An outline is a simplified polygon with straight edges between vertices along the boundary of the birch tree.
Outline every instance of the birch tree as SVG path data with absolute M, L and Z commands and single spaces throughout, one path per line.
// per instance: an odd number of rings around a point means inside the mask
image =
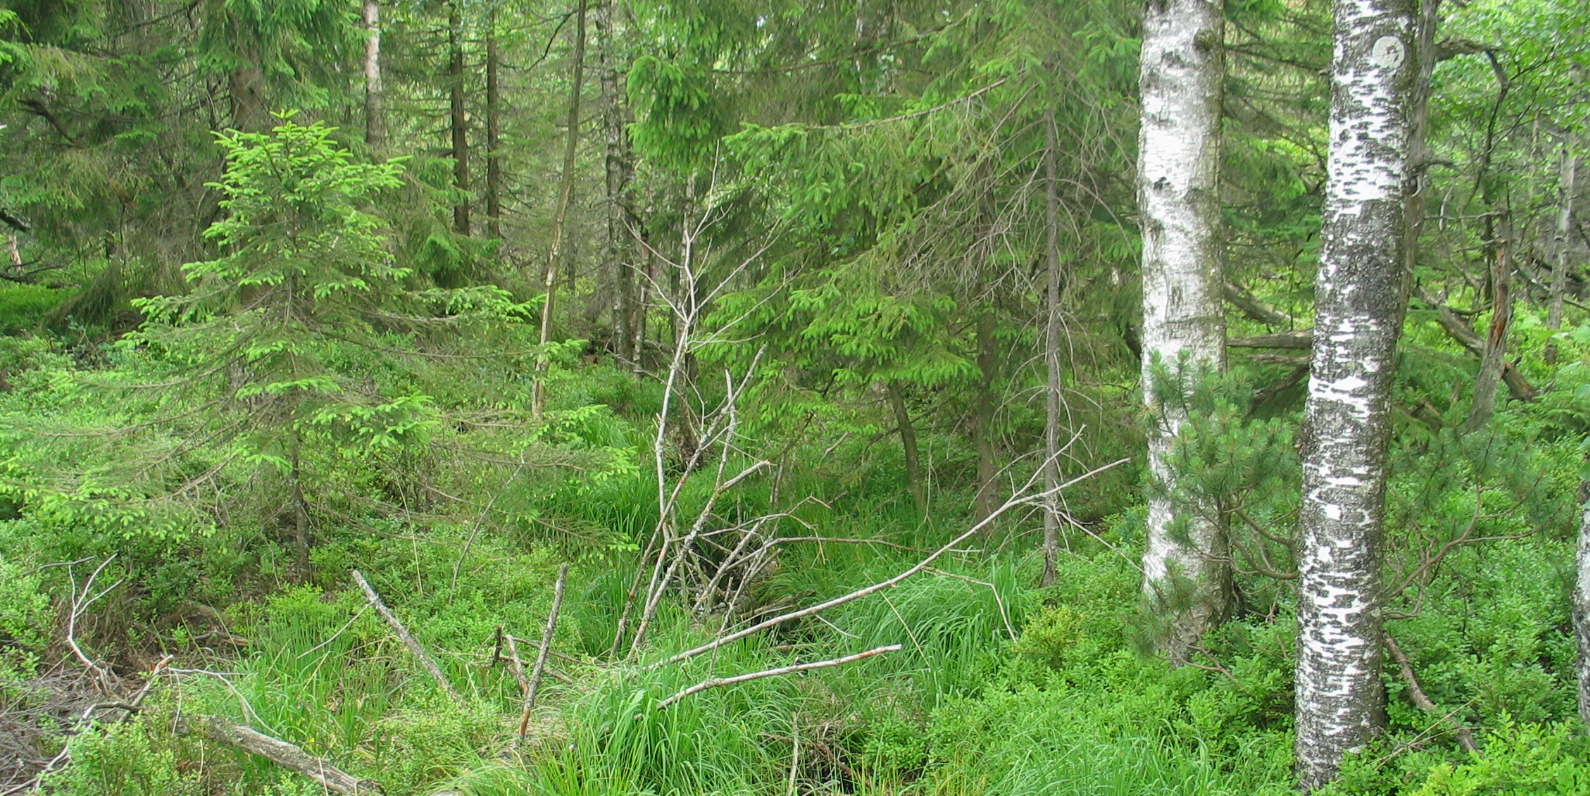
M 1583 509 L 1576 547 L 1576 579 L 1572 599 L 1572 619 L 1578 654 L 1576 661 L 1577 689 L 1577 700 L 1580 716 L 1586 725 L 1590 725 L 1590 502 Z
M 1224 326 L 1218 236 L 1218 152 L 1223 61 L 1221 54 L 1222 0 L 1150 0 L 1146 7 L 1142 41 L 1139 191 L 1143 246 L 1143 383 L 1153 425 L 1149 432 L 1149 469 L 1156 486 L 1150 490 L 1144 592 L 1152 608 L 1170 624 L 1160 644 L 1172 662 L 1184 663 L 1202 633 L 1225 616 L 1230 604 L 1230 569 L 1224 522 L 1217 509 L 1176 486 L 1167 460 L 1187 415 L 1183 397 L 1191 386 L 1183 376 L 1199 369 L 1220 369 L 1224 363 Z M 1156 389 L 1156 362 L 1175 370 L 1176 390 Z
M 1415 5 L 1414 0 L 1336 0 L 1327 182 L 1320 263 L 1316 283 L 1316 319 L 1309 392 L 1305 411 L 1300 566 L 1300 648 L 1296 675 L 1297 759 L 1302 790 L 1314 790 L 1334 778 L 1346 754 L 1359 750 L 1384 727 L 1385 694 L 1380 680 L 1380 542 L 1383 531 L 1394 352 L 1405 307 L 1404 250 L 1405 192 L 1416 59 L 1412 58 Z

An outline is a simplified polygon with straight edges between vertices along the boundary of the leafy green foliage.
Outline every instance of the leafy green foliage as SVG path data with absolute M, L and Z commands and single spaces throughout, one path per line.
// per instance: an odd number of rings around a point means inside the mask
M 170 739 L 149 722 L 134 720 L 129 722 L 95 726 L 71 740 L 72 765 L 47 778 L 46 785 L 50 792 L 70 796 L 90 796 L 113 793 L 128 796 L 195 796 L 202 792 L 195 774 L 179 770 L 177 750 L 171 745 Z

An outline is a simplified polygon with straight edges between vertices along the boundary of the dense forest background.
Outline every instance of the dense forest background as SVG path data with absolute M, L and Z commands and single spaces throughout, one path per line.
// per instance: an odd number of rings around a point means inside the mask
M 1145 59 L 1144 4 L 1125 0 L 792 2 L 573 0 L 5 0 L 0 5 L 0 697 L 0 793 L 97 794 L 1279 794 L 1296 790 L 1304 462 L 1321 447 L 1304 429 L 1329 172 L 1333 15 L 1327 0 L 1226 0 L 1198 51 L 1217 52 L 1212 186 L 1216 356 L 1166 362 L 1144 286 L 1146 94 L 1162 87 Z M 1375 725 L 1315 793 L 1590 793 L 1590 755 L 1575 643 L 1576 580 L 1590 418 L 1590 241 L 1585 216 L 1590 11 L 1577 0 L 1383 1 L 1420 20 L 1403 251 L 1407 299 L 1392 373 L 1384 530 L 1375 539 Z M 1199 534 L 1204 519 L 1221 527 L 1220 580 L 1153 557 Z

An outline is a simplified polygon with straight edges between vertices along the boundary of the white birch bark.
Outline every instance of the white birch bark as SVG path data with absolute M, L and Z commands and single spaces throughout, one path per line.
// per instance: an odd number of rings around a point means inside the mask
M 1219 265 L 1218 149 L 1223 78 L 1221 0 L 1148 0 L 1142 39 L 1139 193 L 1143 243 L 1143 385 L 1154 425 L 1149 430 L 1148 465 L 1155 487 L 1149 491 L 1144 591 L 1151 610 L 1166 619 L 1169 631 L 1161 646 L 1172 662 L 1185 662 L 1190 648 L 1207 628 L 1223 619 L 1230 605 L 1230 567 L 1223 519 L 1216 506 L 1200 505 L 1197 498 L 1177 488 L 1166 460 L 1187 416 L 1182 402 L 1157 402 L 1151 373 L 1156 359 L 1174 369 L 1185 355 L 1189 365 L 1218 369 L 1224 366 L 1223 280 Z
M 1384 727 L 1385 694 L 1380 679 L 1380 543 L 1383 527 L 1393 359 L 1406 301 L 1403 258 L 1411 96 L 1416 73 L 1413 0 L 1337 0 L 1327 189 L 1316 295 L 1316 331 L 1304 425 L 1303 497 L 1300 562 L 1300 640 L 1296 683 L 1298 771 L 1303 791 L 1315 790 L 1335 777 L 1345 755 L 1361 748 Z
M 1573 596 L 1572 617 L 1578 652 L 1576 665 L 1578 685 L 1578 709 L 1583 721 L 1590 726 L 1590 503 L 1586 503 L 1578 536 L 1576 559 L 1577 578 Z

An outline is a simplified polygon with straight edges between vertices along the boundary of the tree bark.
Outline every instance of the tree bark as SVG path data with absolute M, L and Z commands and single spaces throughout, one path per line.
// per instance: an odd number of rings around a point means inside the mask
M 572 55 L 572 74 L 567 116 L 565 148 L 551 245 L 544 274 L 545 301 L 543 306 L 540 333 L 540 343 L 542 351 L 537 360 L 533 385 L 532 416 L 538 419 L 543 415 L 545 407 L 545 377 L 550 364 L 545 349 L 550 344 L 555 313 L 558 267 L 562 258 L 568 211 L 571 198 L 577 149 L 586 28 L 586 0 L 578 0 Z
M 897 383 L 891 381 L 886 384 L 887 396 L 894 415 L 903 450 L 906 473 L 906 485 L 913 502 L 914 510 L 919 518 L 926 518 L 928 508 L 925 489 L 922 480 L 917 437 L 903 396 L 903 392 Z
M 994 422 L 998 400 L 995 387 L 998 376 L 998 361 L 995 349 L 994 330 L 995 319 L 992 310 L 984 309 L 978 317 L 976 328 L 976 359 L 979 375 L 972 421 L 976 459 L 976 476 L 977 484 L 972 515 L 973 522 L 980 522 L 991 514 L 999 502 L 996 487 L 998 468 L 996 453 Z
M 502 180 L 500 144 L 501 132 L 500 60 L 497 30 L 497 10 L 494 4 L 488 12 L 486 34 L 486 170 L 485 209 L 487 217 L 488 235 L 495 240 L 502 241 L 500 199 Z
M 384 92 L 380 53 L 381 41 L 380 0 L 363 0 L 363 19 L 367 35 L 364 64 L 365 90 L 365 130 L 367 147 L 373 152 L 379 152 L 385 144 Z
M 1155 487 L 1149 491 L 1144 593 L 1151 611 L 1167 618 L 1168 630 L 1159 645 L 1172 663 L 1185 663 L 1200 636 L 1230 613 L 1231 577 L 1225 523 L 1218 507 L 1178 486 L 1167 460 L 1187 415 L 1183 400 L 1157 401 L 1154 377 L 1158 362 L 1176 373 L 1176 382 L 1187 389 L 1181 370 L 1220 369 L 1224 367 L 1224 282 L 1219 264 L 1218 150 L 1223 69 L 1222 45 L 1223 11 L 1221 0 L 1149 0 L 1143 24 L 1141 88 L 1142 100 L 1138 185 L 1143 241 L 1143 385 L 1153 425 L 1149 432 L 1148 465 Z
M 606 203 L 606 232 L 603 249 L 603 271 L 610 274 L 616 287 L 612 310 L 613 350 L 619 360 L 632 367 L 636 366 L 638 351 L 638 308 L 636 284 L 635 239 L 639 225 L 632 194 L 634 174 L 633 154 L 627 128 L 629 118 L 619 78 L 623 70 L 620 63 L 615 12 L 616 0 L 602 0 L 597 10 L 596 24 L 600 39 L 599 63 L 601 95 L 603 104 L 602 122 L 605 145 Z
M 264 88 L 264 74 L 258 63 L 259 57 L 257 45 L 239 41 L 237 55 L 241 63 L 228 74 L 228 89 L 232 104 L 232 116 L 234 128 L 244 132 L 262 132 L 268 128 L 270 116 L 265 107 Z M 248 33 L 240 33 L 240 39 L 249 39 Z
M 1475 393 L 1470 413 L 1463 427 L 1466 432 L 1479 431 L 1487 426 L 1494 412 L 1499 388 L 1506 362 L 1506 354 L 1512 311 L 1512 300 L 1510 286 L 1511 265 L 1506 241 L 1500 241 L 1493 248 L 1490 278 L 1493 302 L 1492 316 L 1475 385 Z
M 260 733 L 249 727 L 212 716 L 195 716 L 183 722 L 183 732 L 196 728 L 198 732 L 212 740 L 235 747 L 270 760 L 284 767 L 310 778 L 327 791 L 350 796 L 382 793 L 378 782 L 357 778 L 335 767 L 325 760 L 308 754 L 299 746 Z
M 1057 578 L 1060 521 L 1058 487 L 1062 400 L 1061 390 L 1064 377 L 1061 354 L 1061 313 L 1062 279 L 1059 246 L 1057 151 L 1057 132 L 1054 109 L 1046 111 L 1045 190 L 1046 233 L 1045 336 L 1045 438 L 1043 471 L 1045 496 L 1044 526 L 1042 546 L 1043 568 L 1040 582 L 1042 586 L 1051 586 Z
M 448 7 L 449 84 L 451 145 L 451 155 L 454 161 L 455 188 L 459 195 L 453 209 L 454 229 L 458 234 L 468 236 L 471 231 L 470 208 L 470 178 L 466 106 L 465 102 L 463 32 L 460 5 L 463 0 L 452 0 Z
M 311 526 L 309 507 L 302 488 L 304 479 L 301 463 L 302 437 L 296 430 L 292 436 L 290 444 L 289 498 L 292 502 L 293 512 L 295 559 L 295 576 L 300 583 L 309 583 L 311 574 L 310 569 L 311 548 L 310 537 Z
M 1577 540 L 1576 559 L 1576 581 L 1573 593 L 1572 617 L 1578 652 L 1576 667 L 1578 689 L 1577 700 L 1580 717 L 1590 727 L 1590 501 L 1584 507 Z M 1582 486 L 1581 496 L 1587 491 Z
M 1571 260 L 1570 234 L 1572 227 L 1578 160 L 1574 154 L 1569 131 L 1564 130 L 1563 135 L 1558 207 L 1553 240 L 1553 268 L 1547 324 L 1548 328 L 1554 331 L 1560 330 L 1563 320 L 1568 268 Z M 1546 347 L 1545 360 L 1548 365 L 1556 365 L 1558 357 L 1558 346 L 1553 342 Z
M 1385 727 L 1379 592 L 1394 355 L 1406 303 L 1405 259 L 1410 103 L 1416 78 L 1414 4 L 1408 0 L 1336 0 L 1327 191 L 1322 234 L 1323 246 L 1316 285 L 1316 329 L 1329 330 L 1314 341 L 1309 392 L 1305 411 L 1300 566 L 1300 636 L 1296 683 L 1296 749 L 1301 789 L 1310 792 L 1335 778 L 1345 755 L 1360 750 Z

